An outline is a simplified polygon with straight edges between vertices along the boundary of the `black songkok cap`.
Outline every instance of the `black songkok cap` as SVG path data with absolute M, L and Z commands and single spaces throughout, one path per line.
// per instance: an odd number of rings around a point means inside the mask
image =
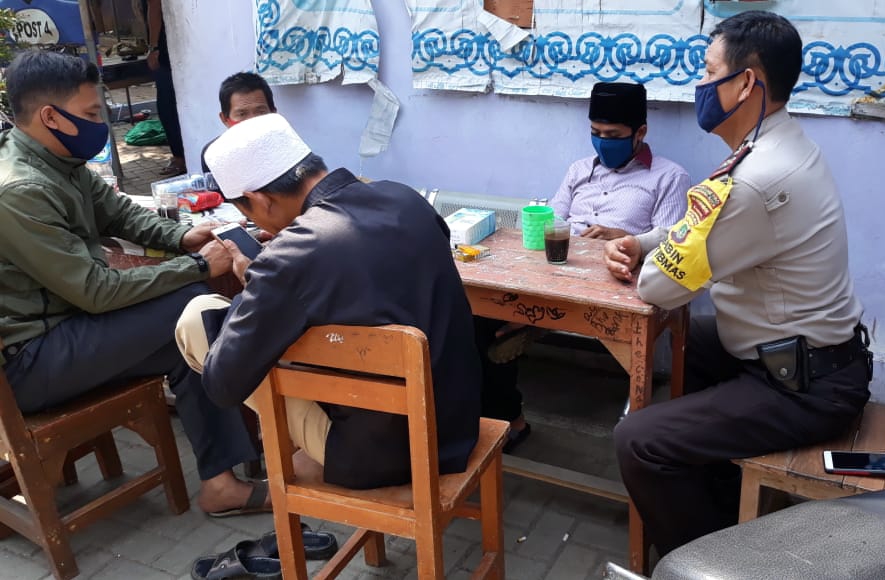
M 647 112 L 646 97 L 646 91 L 643 85 L 631 83 L 619 83 L 599 82 L 593 86 L 590 99 L 589 120 L 597 122 L 623 124 L 629 126 L 635 130 L 646 123 Z

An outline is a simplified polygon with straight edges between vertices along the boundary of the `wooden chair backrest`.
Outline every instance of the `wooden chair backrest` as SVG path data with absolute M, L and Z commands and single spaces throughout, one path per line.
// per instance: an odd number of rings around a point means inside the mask
M 437 511 L 425 502 L 438 503 L 439 489 L 437 436 L 429 349 L 426 337 L 419 329 L 407 326 L 391 325 L 375 327 L 329 325 L 311 328 L 283 354 L 278 365 L 271 370 L 269 376 L 272 393 L 275 433 L 286 434 L 279 442 L 282 458 L 291 457 L 293 450 L 288 435 L 284 398 L 291 397 L 408 416 L 414 509 L 431 509 Z M 283 477 L 290 484 L 294 478 L 291 461 L 283 461 Z

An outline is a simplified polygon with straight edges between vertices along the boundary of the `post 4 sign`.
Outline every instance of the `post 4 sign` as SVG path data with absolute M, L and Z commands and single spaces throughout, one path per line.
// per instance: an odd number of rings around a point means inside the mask
M 25 44 L 37 44 L 42 45 L 59 43 L 60 36 L 58 27 L 52 18 L 45 11 L 38 9 L 23 9 L 15 13 L 16 21 L 13 28 L 9 31 L 15 42 Z

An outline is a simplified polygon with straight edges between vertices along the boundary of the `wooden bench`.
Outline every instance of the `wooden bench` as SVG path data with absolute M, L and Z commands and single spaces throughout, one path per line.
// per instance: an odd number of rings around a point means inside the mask
M 774 489 L 807 499 L 831 499 L 869 492 L 885 490 L 885 477 L 867 476 L 850 476 L 829 474 L 824 471 L 822 456 L 823 450 L 864 451 L 885 451 L 885 405 L 868 403 L 862 415 L 842 437 L 822 444 L 735 461 L 743 470 L 739 521 L 744 522 L 760 516 L 760 498 L 765 488 Z

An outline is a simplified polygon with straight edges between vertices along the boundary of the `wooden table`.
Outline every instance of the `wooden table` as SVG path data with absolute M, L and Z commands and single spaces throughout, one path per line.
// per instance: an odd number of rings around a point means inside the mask
M 681 396 L 684 370 L 684 347 L 688 331 L 689 309 L 687 305 L 669 312 L 645 303 L 639 298 L 635 285 L 615 280 L 602 263 L 603 241 L 572 236 L 567 265 L 548 265 L 543 251 L 524 250 L 520 230 L 500 230 L 480 243 L 491 249 L 491 256 L 470 263 L 456 262 L 474 314 L 490 318 L 532 325 L 548 329 L 573 332 L 598 339 L 630 375 L 630 410 L 641 409 L 651 401 L 654 340 L 668 327 L 671 331 L 672 357 L 671 396 Z M 647 550 L 641 520 L 621 483 L 562 468 L 508 455 L 504 463 L 506 471 L 629 504 L 630 568 L 638 572 L 645 571 Z

